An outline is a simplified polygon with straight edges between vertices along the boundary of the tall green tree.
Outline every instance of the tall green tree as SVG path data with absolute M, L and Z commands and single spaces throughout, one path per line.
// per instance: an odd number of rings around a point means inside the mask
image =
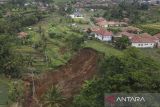
M 129 39 L 127 39 L 129 38 L 124 36 L 122 37 L 115 42 L 115 47 L 119 49 L 125 49 L 131 44 Z

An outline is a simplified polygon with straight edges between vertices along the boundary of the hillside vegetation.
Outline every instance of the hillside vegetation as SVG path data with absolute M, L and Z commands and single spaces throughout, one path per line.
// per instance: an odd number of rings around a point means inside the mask
M 13 104 L 18 104 L 23 107 L 55 107 L 104 107 L 104 94 L 114 92 L 124 92 L 128 93 L 141 92 L 160 93 L 160 49 L 137 49 L 129 46 L 129 40 L 125 38 L 121 38 L 119 42 L 115 45 L 114 43 L 100 41 L 93 37 L 89 37 L 89 31 L 86 32 L 87 29 L 96 26 L 93 22 L 93 17 L 100 17 L 102 16 L 109 20 L 121 21 L 125 18 L 129 18 L 129 25 L 137 26 L 145 32 L 147 32 L 153 35 L 160 31 L 160 20 L 159 7 L 157 6 L 145 7 L 141 6 L 135 2 L 132 4 L 127 4 L 123 2 L 113 7 L 109 7 L 106 9 L 97 10 L 94 14 L 94 10 L 91 12 L 89 8 L 85 9 L 80 9 L 84 16 L 84 20 L 70 18 L 69 15 L 78 10 L 73 7 L 74 3 L 72 0 L 36 0 L 36 3 L 28 2 L 32 4 L 27 5 L 28 0 L 12 0 L 8 3 L 0 6 L 0 87 L 0 105 L 7 106 L 7 107 Z

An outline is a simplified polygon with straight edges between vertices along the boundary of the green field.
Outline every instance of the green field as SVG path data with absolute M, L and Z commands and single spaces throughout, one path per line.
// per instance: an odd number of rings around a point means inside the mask
M 160 30 L 160 23 L 155 23 L 151 24 L 147 24 L 141 25 L 142 27 L 147 28 L 155 29 Z
M 99 41 L 94 40 L 90 40 L 85 43 L 85 47 L 89 47 L 94 49 L 100 52 L 105 53 L 106 56 L 117 55 L 123 55 L 123 52 L 118 50 L 107 44 Z
M 86 42 L 84 46 L 85 47 L 93 48 L 94 49 L 102 53 L 105 53 L 106 56 L 117 55 L 121 55 L 119 56 L 123 55 L 123 51 L 118 50 L 109 45 L 109 44 L 95 40 L 90 40 Z M 160 49 L 156 48 L 151 49 L 149 48 L 147 49 L 140 49 L 144 54 L 154 59 L 155 60 L 160 62 Z

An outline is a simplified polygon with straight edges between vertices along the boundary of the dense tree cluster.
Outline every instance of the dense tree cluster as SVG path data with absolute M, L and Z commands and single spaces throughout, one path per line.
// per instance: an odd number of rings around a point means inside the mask
M 0 33 L 9 33 L 11 34 L 16 33 L 21 31 L 23 27 L 29 26 L 34 24 L 41 20 L 42 18 L 42 14 L 38 12 L 34 12 L 31 14 L 26 14 L 28 15 L 24 14 L 20 14 L 20 13 L 13 14 L 7 17 L 0 19 Z
M 128 3 L 128 2 L 124 0 L 125 1 L 123 1 L 117 6 L 107 8 L 106 12 L 104 13 L 104 17 L 110 20 L 111 19 L 115 19 L 122 20 L 124 18 L 128 18 L 130 19 L 130 23 L 134 23 L 134 24 L 147 22 L 148 20 L 150 21 L 154 20 L 153 21 L 156 19 L 151 19 L 154 17 L 150 15 L 150 11 L 148 10 L 151 10 L 151 6 L 150 8 L 148 4 L 140 4 L 138 0 L 134 0 L 134 2 L 132 3 Z M 154 16 L 158 16 L 160 14 L 156 13 L 155 12 L 154 10 L 153 13 L 155 13 Z
M 0 35 L 0 74 L 5 74 L 6 76 L 15 77 L 19 77 L 20 75 L 20 71 L 19 67 L 23 64 L 23 60 L 21 56 L 22 55 L 16 56 L 15 53 L 14 55 L 12 50 L 11 47 L 11 41 L 13 44 L 13 40 L 14 41 L 12 37 L 5 35 Z
M 17 78 L 21 76 L 22 71 L 21 71 L 24 65 L 25 65 L 24 62 L 24 58 L 20 55 L 17 56 L 17 52 L 16 54 L 13 49 L 13 45 L 14 45 L 20 42 L 19 41 L 14 35 L 18 35 L 16 34 L 24 29 L 23 28 L 34 24 L 41 20 L 42 19 L 44 14 L 36 9 L 32 9 L 29 11 L 24 9 L 24 7 L 16 7 L 15 5 L 21 5 L 25 3 L 27 1 L 25 0 L 10 0 L 8 4 L 0 5 L 0 73 L 10 77 L 15 77 Z M 27 61 L 27 57 L 25 60 L 26 61 Z M 13 7 L 14 4 L 15 7 Z

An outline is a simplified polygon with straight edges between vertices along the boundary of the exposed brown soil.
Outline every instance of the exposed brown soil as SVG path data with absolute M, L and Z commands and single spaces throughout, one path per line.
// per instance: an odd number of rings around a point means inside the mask
M 83 84 L 85 80 L 89 80 L 90 79 L 96 74 L 97 68 L 97 62 L 98 62 L 100 58 L 98 54 L 95 50 L 87 48 L 80 50 L 67 64 L 61 67 L 57 70 L 53 72 L 48 72 L 39 76 L 38 79 L 35 79 L 36 99 L 38 99 L 37 102 L 47 90 L 54 85 L 58 86 L 58 87 L 62 93 L 62 94 L 65 98 L 70 99 L 76 94 L 78 93 Z M 26 87 L 25 98 L 25 107 L 39 107 L 39 105 L 36 105 L 36 101 L 32 96 L 32 92 L 30 87 Z M 32 84 L 31 79 L 26 80 L 31 84 Z M 29 86 L 28 84 L 25 86 Z

